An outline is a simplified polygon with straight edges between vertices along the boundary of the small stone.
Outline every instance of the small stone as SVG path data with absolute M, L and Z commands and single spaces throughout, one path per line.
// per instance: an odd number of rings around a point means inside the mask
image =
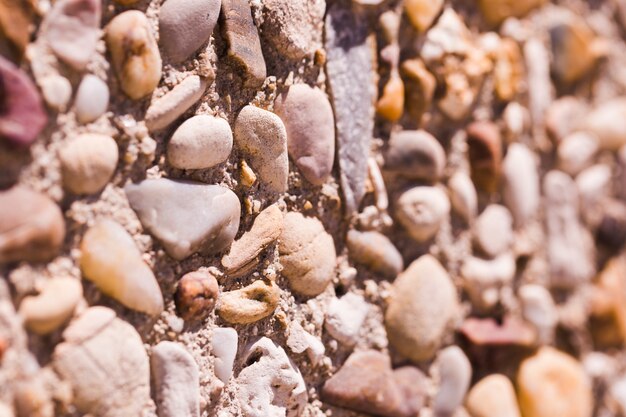
M 434 75 L 430 73 L 424 64 L 420 59 L 411 59 L 405 61 L 401 64 L 400 69 L 405 88 L 405 107 L 413 122 L 419 126 L 423 115 L 431 106 L 436 86 L 436 79 Z
M 89 308 L 79 317 L 70 323 L 69 327 L 62 333 L 64 341 L 56 346 L 52 359 L 52 365 L 59 375 L 73 387 L 73 404 L 80 413 L 101 417 L 142 416 L 154 411 L 154 405 L 150 397 L 150 372 L 148 356 L 144 348 L 142 339 L 133 326 L 115 316 L 115 312 L 107 308 L 98 306 Z
M 582 123 L 581 127 L 597 137 L 600 149 L 614 151 L 626 144 L 626 126 L 622 123 L 626 116 L 626 99 L 621 98 L 617 98 L 604 103 L 599 106 L 586 115 Z
M 466 128 L 467 135 L 468 155 L 470 163 L 472 180 L 478 188 L 488 192 L 495 192 L 499 184 L 502 167 L 502 143 L 499 128 L 493 122 L 474 122 Z
M 233 144 L 233 136 L 228 122 L 223 118 L 207 115 L 198 115 L 187 120 L 177 128 L 167 146 L 167 158 L 170 165 L 180 169 L 202 169 L 211 168 L 226 161 L 230 155 Z
M 537 215 L 540 201 L 539 176 L 537 164 L 534 154 L 525 145 L 514 143 L 509 146 L 507 154 L 504 160 L 502 172 L 503 176 L 503 200 L 513 216 L 515 227 L 520 228 L 524 226 L 533 218 Z
M 523 318 L 534 326 L 538 334 L 541 343 L 549 343 L 553 341 L 555 328 L 558 323 L 558 313 L 553 299 L 549 291 L 545 288 L 536 284 L 527 284 L 520 287 L 518 291 L 519 300 L 521 302 Z
M 585 132 L 576 132 L 565 137 L 557 147 L 558 167 L 565 172 L 573 176 L 577 175 L 581 171 L 591 165 L 595 156 L 599 149 L 598 142 L 595 137 Z
M 160 41 L 165 55 L 173 64 L 186 60 L 192 55 L 209 39 L 218 20 L 221 4 L 220 0 L 203 1 L 195 0 L 167 0 L 160 9 L 159 18 Z
M 347 234 L 346 242 L 349 252 L 350 258 L 354 261 L 366 266 L 375 273 L 379 273 L 390 278 L 394 278 L 402 271 L 404 266 L 402 257 L 398 250 L 388 238 L 384 235 L 375 231 L 361 232 L 354 230 L 350 230 Z
M 323 359 L 325 352 L 325 347 L 321 340 L 304 330 L 300 324 L 296 322 L 292 322 L 289 327 L 289 334 L 286 343 L 292 352 L 297 353 L 301 353 L 306 352 L 311 363 L 315 366 Z
M 593 287 L 594 291 L 591 300 L 591 317 L 602 321 L 596 324 L 597 330 L 594 335 L 596 339 L 606 339 L 599 337 L 606 333 L 611 333 L 605 338 L 619 343 L 626 340 L 626 261 L 623 256 L 618 256 L 610 259 L 598 276 L 596 285 Z
M 55 3 L 51 10 L 47 13 L 42 24 L 42 35 L 59 58 L 77 70 L 82 71 L 96 51 L 97 43 L 100 37 L 100 25 L 102 10 L 101 2 L 96 0 L 62 0 Z
M 450 194 L 450 199 L 453 208 L 468 224 L 476 217 L 477 207 L 478 206 L 476 190 L 473 183 L 468 175 L 458 170 L 450 179 L 448 182 L 448 186 Z
M 54 331 L 66 322 L 72 315 L 78 303 L 82 297 L 82 286 L 79 280 L 67 277 L 57 277 L 46 281 L 39 295 L 33 296 L 28 296 L 23 299 L 19 308 L 19 315 L 24 319 L 24 323 L 27 328 L 32 331 L 39 334 L 47 334 Z
M 584 103 L 580 98 L 572 96 L 565 96 L 556 100 L 550 104 L 545 117 L 546 130 L 554 142 L 558 144 L 569 135 L 575 132 L 579 128 L 589 112 Z
M 238 115 L 234 127 L 234 137 L 236 146 L 241 149 L 249 156 L 250 164 L 258 173 L 261 181 L 273 192 L 282 193 L 287 191 L 288 185 L 289 164 L 287 148 L 287 132 L 282 120 L 276 115 L 266 110 L 249 105 L 243 108 Z
M 225 384 L 230 380 L 233 370 L 233 364 L 237 353 L 238 341 L 238 334 L 236 330 L 232 328 L 214 328 L 211 340 L 211 347 L 212 353 L 215 357 L 214 366 L 215 375 Z
M 484 17 L 489 24 L 494 25 L 498 25 L 506 19 L 510 17 L 515 17 L 520 18 L 524 16 L 534 9 L 542 5 L 546 0 L 523 0 L 519 1 L 513 0 L 479 0 L 479 7 Z
M 11 62 L 0 56 L 0 90 L 2 94 L 0 98 L 0 138 L 18 146 L 28 146 L 33 143 L 46 125 L 48 118 L 41 99 L 36 87 L 28 76 Z
M 216 278 L 210 272 L 203 270 L 199 270 L 185 274 L 178 283 L 174 297 L 177 313 L 181 317 L 186 321 L 196 320 L 200 320 L 204 318 L 212 311 L 216 304 L 219 293 L 219 287 Z
M 56 111 L 64 112 L 66 109 L 72 95 L 72 86 L 68 79 L 59 75 L 50 75 L 44 77 L 38 81 L 40 85 L 43 97 L 48 107 Z
M 557 23 L 549 28 L 550 41 L 552 54 L 552 71 L 562 83 L 569 84 L 579 80 L 586 75 L 594 68 L 599 57 L 597 48 L 594 44 L 595 39 L 595 35 L 582 19 L 573 18 L 566 21 Z
M 405 90 L 403 81 L 396 72 L 394 72 L 383 88 L 383 91 L 376 105 L 376 113 L 391 122 L 397 122 L 402 117 L 404 106 L 404 98 Z
M 297 84 L 291 86 L 288 91 L 277 98 L 275 106 L 276 112 L 284 123 L 287 134 L 288 153 L 307 180 L 314 185 L 322 185 L 330 175 L 334 161 L 335 145 L 335 134 L 333 110 L 325 94 L 317 88 L 312 88 L 305 84 Z
M 423 242 L 430 239 L 436 235 L 443 221 L 448 217 L 450 210 L 450 202 L 446 193 L 437 187 L 425 186 L 418 186 L 408 190 L 401 195 L 397 202 L 396 211 L 396 215 L 401 224 L 405 227 L 409 235 L 419 242 Z
M 64 188 L 75 194 L 94 194 L 99 192 L 107 185 L 114 173 L 118 162 L 118 150 L 117 143 L 109 136 L 97 134 L 83 134 L 68 140 L 63 144 L 59 152 Z
M 236 241 L 232 245 L 228 254 L 223 257 L 221 262 L 225 269 L 226 274 L 233 276 L 239 276 L 249 270 L 249 264 L 256 265 L 255 260 L 258 260 L 258 256 L 270 245 L 276 241 L 283 231 L 283 215 L 277 205 L 272 205 L 260 212 L 255 219 L 251 229 L 245 233 Z
M 504 252 L 509 249 L 513 241 L 513 231 L 512 229 L 513 219 L 511 214 L 507 208 L 501 205 L 492 204 L 487 206 L 478 218 L 475 224 L 474 231 L 474 239 L 478 246 L 486 255 L 492 258 Z
M 14 62 L 19 63 L 30 40 L 30 36 L 31 26 L 34 16 L 28 3 L 17 0 L 2 0 L 0 3 L 0 54 Z
M 239 374 L 236 381 L 239 388 L 237 395 L 243 417 L 297 417 L 301 415 L 308 401 L 306 385 L 299 370 L 286 354 L 282 348 L 266 337 L 262 337 L 247 348 L 241 361 L 246 365 Z
M 283 231 L 279 239 L 279 245 L 280 261 L 283 266 L 283 274 L 289 281 L 292 290 L 306 296 L 316 296 L 325 290 L 334 275 L 336 255 L 333 239 L 325 230 L 323 225 L 317 218 L 308 218 L 299 213 L 289 212 L 284 216 Z
M 412 263 L 404 272 L 397 277 L 393 284 L 393 292 L 385 316 L 385 325 L 390 343 L 399 353 L 415 362 L 427 360 L 434 356 L 444 338 L 452 328 L 453 323 L 458 313 L 458 299 L 455 288 L 447 272 L 435 258 L 430 255 L 423 255 Z
M 505 131 L 507 135 L 507 142 L 510 143 L 517 141 L 524 132 L 528 130 L 530 122 L 530 117 L 528 109 L 517 102 L 509 102 L 505 108 L 502 116 L 505 127 Z
M 245 160 L 240 160 L 240 182 L 243 186 L 250 189 L 257 180 L 257 176 L 252 169 Z
M 200 393 L 199 368 L 193 357 L 178 342 L 162 341 L 151 349 L 150 363 L 155 389 L 158 417 L 200 417 L 199 405 Z
M 148 179 L 136 184 L 127 184 L 125 189 L 130 205 L 136 213 L 144 228 L 160 241 L 169 255 L 177 260 L 182 260 L 197 252 L 205 254 L 215 254 L 229 247 L 233 241 L 238 229 L 241 209 L 238 197 L 230 190 L 221 186 L 188 181 L 180 181 L 162 178 L 158 179 Z M 181 201 L 185 202 L 184 208 L 179 205 Z
M 137 10 L 128 10 L 118 15 L 111 20 L 106 28 L 105 40 L 111 55 L 112 65 L 119 80 L 121 88 L 128 97 L 134 100 L 138 100 L 151 94 L 158 84 L 161 78 L 162 60 L 148 20 L 144 14 Z
M 405 366 L 392 371 L 390 357 L 380 352 L 372 350 L 354 352 L 333 376 L 325 382 L 321 391 L 322 399 L 328 403 L 359 412 L 387 417 L 415 417 L 426 403 L 427 379 L 417 367 Z
M 579 202 L 581 209 L 583 220 L 593 229 L 597 229 L 606 211 L 607 202 L 610 198 L 612 190 L 612 172 L 609 166 L 601 164 L 597 164 L 585 169 L 576 177 L 575 181 L 579 196 Z
M 435 417 L 445 417 L 452 416 L 460 405 L 462 404 L 470 384 L 472 373 L 472 367 L 466 356 L 460 348 L 456 346 L 451 346 L 442 350 L 437 356 L 435 365 L 440 383 L 432 405 Z
M 157 131 L 166 128 L 193 106 L 203 95 L 207 86 L 207 80 L 196 75 L 190 75 L 163 96 L 154 101 L 147 110 L 145 118 L 146 125 L 150 131 Z
M 446 157 L 444 149 L 434 136 L 423 130 L 411 131 L 413 130 L 406 130 L 393 134 L 389 143 L 389 148 L 385 160 L 385 168 L 390 171 L 397 172 L 406 177 L 412 179 L 430 182 L 436 182 L 441 178 L 446 162 Z
M 0 192 L 0 263 L 6 263 L 19 261 L 40 262 L 47 261 L 54 257 L 60 250 L 65 237 L 65 224 L 61 210 L 51 199 L 44 195 L 30 190 L 21 186 L 17 186 L 8 190 Z
M 14 395 L 14 402 L 17 413 L 17 417 L 54 417 L 55 409 L 51 394 L 42 377 L 42 373 L 38 371 L 35 375 L 29 376 L 18 382 L 12 384 Z M 14 415 L 11 412 L 11 417 Z
M 527 79 L 528 103 L 533 126 L 543 126 L 546 119 L 547 112 L 553 100 L 555 95 L 550 73 L 550 57 L 549 52 L 543 40 L 536 36 L 525 41 L 523 51 L 525 64 L 527 71 Z
M 593 410 L 593 396 L 590 382 L 585 374 L 581 365 L 574 358 L 551 347 L 542 347 L 535 355 L 523 361 L 519 369 L 517 380 L 519 405 L 523 416 L 528 417 L 551 417 L 559 415 L 574 417 L 591 417 Z
M 466 408 L 472 417 L 521 417 L 514 388 L 511 382 L 506 376 L 499 374 L 491 374 L 478 382 L 470 391 L 467 396 L 466 403 Z
M 259 89 L 265 81 L 266 75 L 266 64 L 263 55 L 257 28 L 254 23 L 250 6 L 247 0 L 222 0 L 222 8 L 223 26 L 228 46 L 228 54 L 243 71 L 244 86 L 248 88 Z
M 537 335 L 534 328 L 528 324 L 520 320 L 510 316 L 505 316 L 501 324 L 492 318 L 479 319 L 477 318 L 469 318 L 465 319 L 459 330 L 471 343 L 477 346 L 491 346 L 495 347 L 502 346 L 517 346 L 528 347 L 536 345 Z
M 84 277 L 94 283 L 100 291 L 116 300 L 127 307 L 154 316 L 159 315 L 163 310 L 163 297 L 157 281 L 151 269 L 144 261 L 132 238 L 122 226 L 111 220 L 106 219 L 100 221 L 86 232 L 80 246 L 81 251 L 80 266 Z
M 325 328 L 331 336 L 346 346 L 354 346 L 357 341 L 357 337 L 369 310 L 369 305 L 362 296 L 352 293 L 348 293 L 339 299 L 334 297 L 328 306 L 325 321 Z
M 463 278 L 465 288 L 474 306 L 479 309 L 486 310 L 493 308 L 500 300 L 500 290 L 510 285 L 514 277 L 516 270 L 515 257 L 510 253 L 504 253 L 491 260 L 486 260 L 472 256 L 468 256 L 463 262 L 460 273 Z
M 426 32 L 430 27 L 442 11 L 444 0 L 407 0 L 405 3 L 405 12 L 413 26 L 420 32 Z
M 83 77 L 77 91 L 75 101 L 76 114 L 77 118 L 80 123 L 89 123 L 95 121 L 106 112 L 109 104 L 109 88 L 105 82 L 95 75 L 88 74 Z
M 253 283 L 240 289 L 222 293 L 218 301 L 217 311 L 221 318 L 230 323 L 237 324 L 247 324 L 256 322 L 272 314 L 278 305 L 281 291 L 273 282 L 266 284 L 262 280 L 258 280 Z
M 522 52 L 517 42 L 512 39 L 507 38 L 501 40 L 495 53 L 494 68 L 494 73 L 495 91 L 498 98 L 503 101 L 509 101 L 515 98 L 520 89 L 520 85 L 524 77 L 524 70 Z

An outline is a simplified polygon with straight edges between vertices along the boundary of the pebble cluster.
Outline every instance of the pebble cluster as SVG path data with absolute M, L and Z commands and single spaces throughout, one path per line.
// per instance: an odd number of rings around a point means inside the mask
M 0 0 L 0 417 L 352 417 L 369 415 L 387 417 L 626 417 L 626 183 L 626 42 L 626 3 L 621 1 L 473 0 Z

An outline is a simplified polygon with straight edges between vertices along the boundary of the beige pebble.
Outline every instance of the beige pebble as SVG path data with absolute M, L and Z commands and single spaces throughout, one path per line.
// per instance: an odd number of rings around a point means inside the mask
M 138 100 L 152 93 L 157 86 L 161 78 L 161 71 L 162 63 L 159 51 L 147 18 L 143 13 L 137 10 L 128 10 L 114 17 L 105 29 L 106 33 L 105 37 L 107 46 L 111 54 L 112 64 L 124 93 L 133 100 Z
M 433 237 L 438 231 L 442 222 L 446 219 L 449 214 L 450 208 L 450 202 L 447 195 L 439 188 L 427 186 L 418 186 L 408 190 L 401 195 L 397 202 L 396 209 L 396 215 L 401 224 L 405 227 L 409 235 L 419 242 L 425 241 Z
M 127 307 L 142 312 L 152 315 L 159 315 L 163 309 L 163 299 L 160 288 L 151 269 L 144 261 L 132 238 L 124 228 L 116 222 L 107 219 L 100 221 L 88 230 L 84 236 L 81 245 L 81 254 L 80 264 L 82 272 L 85 278 L 91 281 L 105 294 L 115 299 Z
M 41 89 L 42 95 L 48 106 L 54 110 L 64 112 L 66 109 L 72 95 L 72 86 L 68 79 L 59 75 L 49 75 L 40 80 L 39 82 Z
M 503 164 L 503 196 L 504 202 L 513 215 L 514 223 L 516 229 L 524 226 L 537 215 L 540 201 L 539 176 L 537 163 L 534 154 L 526 145 L 515 143 L 510 145 Z
M 157 131 L 165 128 L 171 124 L 196 103 L 202 96 L 206 89 L 207 85 L 207 80 L 196 75 L 190 75 L 161 97 L 152 102 L 146 113 L 145 119 L 146 125 L 150 131 Z
M 46 334 L 51 333 L 67 321 L 72 315 L 78 303 L 82 297 L 82 285 L 78 279 L 66 277 L 56 277 L 49 280 L 45 283 L 40 294 L 33 296 L 26 296 L 19 306 L 19 314 L 23 317 L 25 326 L 30 330 L 39 334 Z
M 494 257 L 504 252 L 509 249 L 513 241 L 513 229 L 512 231 L 513 220 L 512 215 L 506 207 L 496 204 L 489 204 L 484 210 L 477 219 L 474 228 L 474 239 L 478 247 L 489 257 Z
M 399 120 L 402 117 L 404 105 L 404 96 L 405 92 L 404 88 L 404 84 L 397 72 L 394 72 L 390 79 L 388 80 L 383 89 L 381 96 L 378 101 L 376 106 L 376 110 L 379 115 L 390 121 L 395 122 Z
M 598 142 L 595 137 L 585 132 L 576 132 L 565 137 L 558 146 L 557 151 L 558 167 L 565 172 L 571 175 L 576 175 L 584 169 L 591 165 L 595 156 L 598 151 Z
M 545 0 L 520 0 L 516 1 L 506 0 L 481 0 L 478 2 L 481 11 L 487 22 L 493 25 L 497 25 L 501 23 L 508 17 L 522 17 L 545 2 Z
M 491 374 L 478 382 L 469 392 L 466 399 L 466 408 L 472 417 L 521 417 L 514 388 L 512 383 L 506 376 L 499 374 Z
M 626 117 L 626 99 L 622 98 L 617 98 L 601 104 L 586 115 L 582 124 L 582 128 L 596 136 L 600 149 L 607 150 L 617 150 L 626 143 L 626 125 L 622 122 Z
M 552 102 L 547 110 L 545 117 L 545 121 L 546 129 L 552 140 L 558 144 L 566 137 L 580 128 L 581 124 L 585 119 L 589 111 L 585 103 L 582 99 L 572 96 L 564 96 Z
M 554 23 L 549 29 L 550 42 L 552 55 L 552 71 L 559 81 L 566 84 L 570 84 L 579 80 L 591 72 L 595 66 L 600 55 L 594 33 L 587 25 L 584 20 L 574 16 L 561 22 Z
M 278 305 L 281 291 L 275 283 L 266 284 L 263 280 L 258 280 L 251 284 L 240 289 L 222 293 L 219 298 L 217 307 L 217 311 L 220 317 L 230 323 L 237 324 L 247 324 L 256 322 L 272 314 Z
M 488 260 L 472 256 L 466 257 L 461 267 L 460 273 L 463 279 L 465 288 L 472 302 L 473 306 L 481 310 L 489 309 L 494 307 L 500 299 L 500 292 L 502 288 L 508 286 L 512 281 L 516 270 L 515 257 L 510 253 L 505 253 L 498 256 L 494 259 Z
M 414 121 L 419 124 L 425 112 L 429 110 L 431 105 L 437 84 L 435 76 L 428 70 L 422 60 L 418 59 L 405 60 L 400 66 L 400 70 L 405 88 L 405 105 L 407 112 Z
M 429 133 L 423 130 L 412 131 L 406 130 L 393 134 L 389 142 L 389 148 L 385 160 L 385 169 L 393 172 L 397 172 L 402 175 L 408 178 L 422 180 L 429 182 L 435 182 L 439 180 L 443 174 L 446 163 L 446 157 L 444 149 L 436 138 Z
M 453 416 L 463 402 L 471 380 L 472 372 L 472 367 L 465 353 L 457 346 L 449 346 L 439 352 L 434 366 L 436 370 L 439 382 L 439 388 L 433 400 L 432 408 L 436 417 L 444 417 Z
M 471 177 L 476 187 L 488 192 L 495 192 L 499 185 L 502 168 L 502 141 L 499 129 L 495 123 L 487 121 L 472 122 L 466 129 L 467 135 L 468 156 L 471 169 Z
M 349 252 L 350 258 L 357 262 L 365 265 L 374 272 L 393 278 L 399 274 L 403 269 L 403 259 L 399 251 L 385 235 L 374 231 L 360 232 L 355 230 L 351 230 L 347 232 L 346 242 Z
M 118 161 L 118 149 L 116 141 L 109 136 L 97 134 L 83 134 L 65 141 L 59 153 L 64 188 L 75 194 L 92 194 L 100 192 L 107 184 L 113 175 Z
M 558 323 L 558 314 L 554 300 L 548 290 L 544 287 L 537 284 L 525 284 L 518 289 L 518 296 L 521 303 L 523 318 L 536 328 L 539 339 L 542 343 L 549 343 L 553 341 L 555 328 Z M 624 312 L 623 318 L 626 319 L 626 308 Z M 624 328 L 624 335 L 626 335 L 626 327 Z M 626 326 L 626 321 L 624 321 L 624 325 Z
M 478 204 L 478 199 L 475 187 L 469 176 L 463 172 L 458 171 L 448 180 L 448 187 L 450 195 L 450 200 L 453 208 L 467 223 L 471 223 L 476 216 Z

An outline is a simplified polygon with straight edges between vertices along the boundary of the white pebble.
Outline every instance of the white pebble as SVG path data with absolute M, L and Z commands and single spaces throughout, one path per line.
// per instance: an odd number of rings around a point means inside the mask
M 167 155 L 169 163 L 175 168 L 186 169 L 203 169 L 210 168 L 227 160 L 231 152 L 233 144 L 233 136 L 228 122 L 222 118 L 206 115 L 199 115 L 186 120 L 174 133 L 167 147 Z
M 470 363 L 466 356 L 460 348 L 456 346 L 451 346 L 442 350 L 438 355 L 436 362 L 440 383 L 438 391 L 434 398 L 433 409 L 435 417 L 450 417 L 463 402 L 471 380 L 472 368 Z
M 329 304 L 325 322 L 325 327 L 329 334 L 343 344 L 349 346 L 353 346 L 356 342 L 357 337 L 369 310 L 368 304 L 362 296 L 353 293 L 349 293 L 340 298 L 334 298 Z
M 215 356 L 214 367 L 215 374 L 222 382 L 226 384 L 232 375 L 234 359 L 236 357 L 238 345 L 238 334 L 236 330 L 232 328 L 214 328 L 211 342 L 212 352 Z
M 512 226 L 513 220 L 511 214 L 507 208 L 503 206 L 495 204 L 488 205 L 478 218 L 475 224 L 474 233 L 474 237 L 477 244 L 483 251 L 487 255 L 491 258 L 503 253 L 510 247 L 513 240 L 513 235 Z
M 448 186 L 450 193 L 450 200 L 454 209 L 466 222 L 470 223 L 475 218 L 477 210 L 477 193 L 474 184 L 469 176 L 466 173 L 458 171 L 449 179 Z
M 396 214 L 400 223 L 404 226 L 411 237 L 420 242 L 426 241 L 434 236 L 438 231 L 442 222 L 447 218 L 450 210 L 450 202 L 445 192 L 438 188 L 427 186 L 417 186 L 407 191 L 400 196 L 397 203 Z
M 514 143 L 510 145 L 503 164 L 504 191 L 503 195 L 505 203 L 513 215 L 514 221 L 516 228 L 522 227 L 531 219 L 536 215 L 539 205 L 540 198 L 539 177 L 537 170 L 537 166 L 533 152 L 524 145 L 518 143 Z
M 41 80 L 40 85 L 44 99 L 48 105 L 48 106 L 57 111 L 65 111 L 66 109 L 72 94 L 72 88 L 69 80 L 62 76 L 58 75 L 50 75 Z
M 565 137 L 559 145 L 557 150 L 558 164 L 559 168 L 570 175 L 575 175 L 591 164 L 593 159 L 599 148 L 597 139 L 593 136 L 585 132 L 576 132 Z
M 75 100 L 75 105 L 77 118 L 80 123 L 88 123 L 94 121 L 104 114 L 109 105 L 109 89 L 106 83 L 98 77 L 94 75 L 89 74 L 84 76 L 78 88 Z

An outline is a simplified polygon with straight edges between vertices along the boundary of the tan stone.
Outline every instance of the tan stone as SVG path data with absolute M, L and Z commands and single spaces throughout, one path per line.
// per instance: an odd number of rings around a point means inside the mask
M 471 389 L 466 398 L 466 408 L 472 417 L 521 417 L 514 388 L 511 382 L 506 376 L 499 374 L 492 374 L 482 379 Z
M 405 11 L 410 21 L 417 30 L 424 33 L 433 23 L 441 11 L 445 0 L 405 0 Z
M 546 0 L 479 0 L 479 6 L 483 15 L 489 24 L 497 25 L 509 17 L 522 17 L 534 9 L 542 5 Z
M 217 311 L 221 318 L 230 323 L 239 324 L 247 324 L 256 322 L 272 314 L 278 305 L 280 297 L 280 288 L 274 283 L 266 284 L 263 280 L 259 280 L 241 289 L 222 293 L 218 301 Z
M 384 86 L 382 94 L 377 103 L 376 110 L 379 115 L 392 122 L 398 121 L 402 116 L 404 105 L 404 96 L 405 92 L 404 85 L 401 78 L 395 72 Z
M 401 66 L 401 72 L 405 87 L 404 102 L 408 113 L 415 123 L 419 125 L 423 114 L 430 108 L 433 98 L 436 86 L 436 79 L 434 75 L 430 73 L 424 64 L 420 59 L 410 59 L 403 62 Z
M 67 321 L 72 315 L 78 303 L 82 297 L 82 285 L 78 279 L 67 277 L 57 277 L 51 279 L 46 282 L 40 294 L 36 296 L 27 296 L 21 303 L 19 309 L 19 314 L 23 317 L 25 326 L 30 330 L 39 334 L 46 334 L 55 330 Z

